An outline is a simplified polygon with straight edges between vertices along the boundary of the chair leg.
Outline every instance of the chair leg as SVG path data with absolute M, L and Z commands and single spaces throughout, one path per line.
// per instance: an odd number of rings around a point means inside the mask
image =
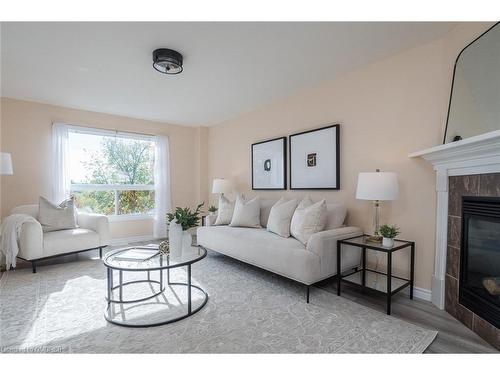
M 306 302 L 309 303 L 310 290 L 310 286 L 308 285 L 307 284 L 306 298 Z
M 99 250 L 99 258 L 102 259 L 102 247 L 100 247 Z
M 36 265 L 35 261 L 30 262 L 32 263 L 32 273 L 36 273 Z

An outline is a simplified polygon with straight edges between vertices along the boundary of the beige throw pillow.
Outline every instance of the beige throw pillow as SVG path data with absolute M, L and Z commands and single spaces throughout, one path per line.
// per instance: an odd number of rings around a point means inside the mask
M 324 200 L 314 203 L 312 201 L 308 196 L 300 202 L 293 215 L 291 222 L 291 235 L 304 244 L 306 244 L 311 235 L 324 229 L 326 222 L 326 201 Z
M 229 225 L 233 227 L 241 227 L 260 228 L 260 200 L 258 196 L 250 200 L 245 200 L 242 196 L 238 196 L 236 200 L 233 216 L 230 224 Z
M 293 199 L 287 202 L 283 196 L 279 201 L 272 206 L 269 217 L 267 225 L 267 230 L 285 238 L 290 237 L 290 228 L 292 217 L 297 206 L 297 200 Z
M 235 204 L 236 203 L 231 201 L 224 196 L 219 197 L 219 204 L 217 214 L 217 218 L 214 225 L 229 225 L 232 219 Z
M 38 220 L 42 226 L 42 230 L 45 232 L 60 230 L 77 228 L 76 211 L 75 205 L 73 197 L 64 201 L 60 204 L 56 205 L 41 196 L 39 198 L 39 209 Z

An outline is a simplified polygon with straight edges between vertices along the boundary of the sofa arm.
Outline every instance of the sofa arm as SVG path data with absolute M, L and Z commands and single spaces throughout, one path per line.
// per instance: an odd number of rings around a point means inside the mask
M 78 212 L 77 219 L 79 226 L 85 229 L 89 229 L 94 231 L 98 233 L 100 238 L 100 245 L 105 246 L 109 245 L 110 241 L 109 221 L 107 216 L 99 214 Z
M 330 274 L 336 273 L 336 265 L 337 241 L 340 240 L 364 234 L 362 230 L 356 227 L 348 226 L 349 227 L 344 227 L 318 232 L 312 235 L 307 242 L 306 249 L 316 254 L 320 258 L 321 268 L 323 273 Z M 352 265 L 353 261 L 343 262 L 343 268 L 359 265 L 360 255 L 359 249 L 350 249 L 357 254 L 355 257 L 348 257 L 352 260 L 357 259 Z
M 42 227 L 40 223 L 36 221 L 29 221 L 31 222 L 26 222 L 22 225 L 19 240 L 19 251 L 18 256 L 22 258 L 27 260 L 38 259 L 43 257 L 43 234 Z

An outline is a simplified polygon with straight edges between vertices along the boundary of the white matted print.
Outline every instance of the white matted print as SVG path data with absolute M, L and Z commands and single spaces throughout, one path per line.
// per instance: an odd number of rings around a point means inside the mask
M 252 190 L 281 190 L 286 189 L 286 137 L 283 137 L 275 139 L 252 144 Z
M 339 129 L 339 124 L 300 133 L 290 135 L 290 189 L 340 189 L 340 162 L 339 158 L 340 152 L 340 134 Z

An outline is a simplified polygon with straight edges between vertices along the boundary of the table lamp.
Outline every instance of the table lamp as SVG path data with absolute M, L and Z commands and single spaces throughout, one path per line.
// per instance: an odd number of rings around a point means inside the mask
M 213 180 L 212 193 L 215 194 L 220 194 L 220 198 L 221 197 L 226 193 L 231 193 L 233 190 L 233 186 L 231 182 L 231 181 L 221 178 L 216 178 Z
M 380 206 L 380 201 L 387 201 L 396 200 L 398 197 L 399 191 L 398 187 L 397 174 L 393 172 L 381 172 L 378 168 L 375 172 L 365 172 L 359 173 L 356 194 L 356 199 L 365 200 L 370 200 L 374 202 L 374 212 L 373 216 L 374 234 L 371 239 L 376 240 L 380 240 L 380 237 L 378 233 L 379 228 Z
M 11 155 L 12 154 L 8 153 L 1 152 L 0 155 L 0 174 L 3 175 L 12 175 L 13 171 Z

